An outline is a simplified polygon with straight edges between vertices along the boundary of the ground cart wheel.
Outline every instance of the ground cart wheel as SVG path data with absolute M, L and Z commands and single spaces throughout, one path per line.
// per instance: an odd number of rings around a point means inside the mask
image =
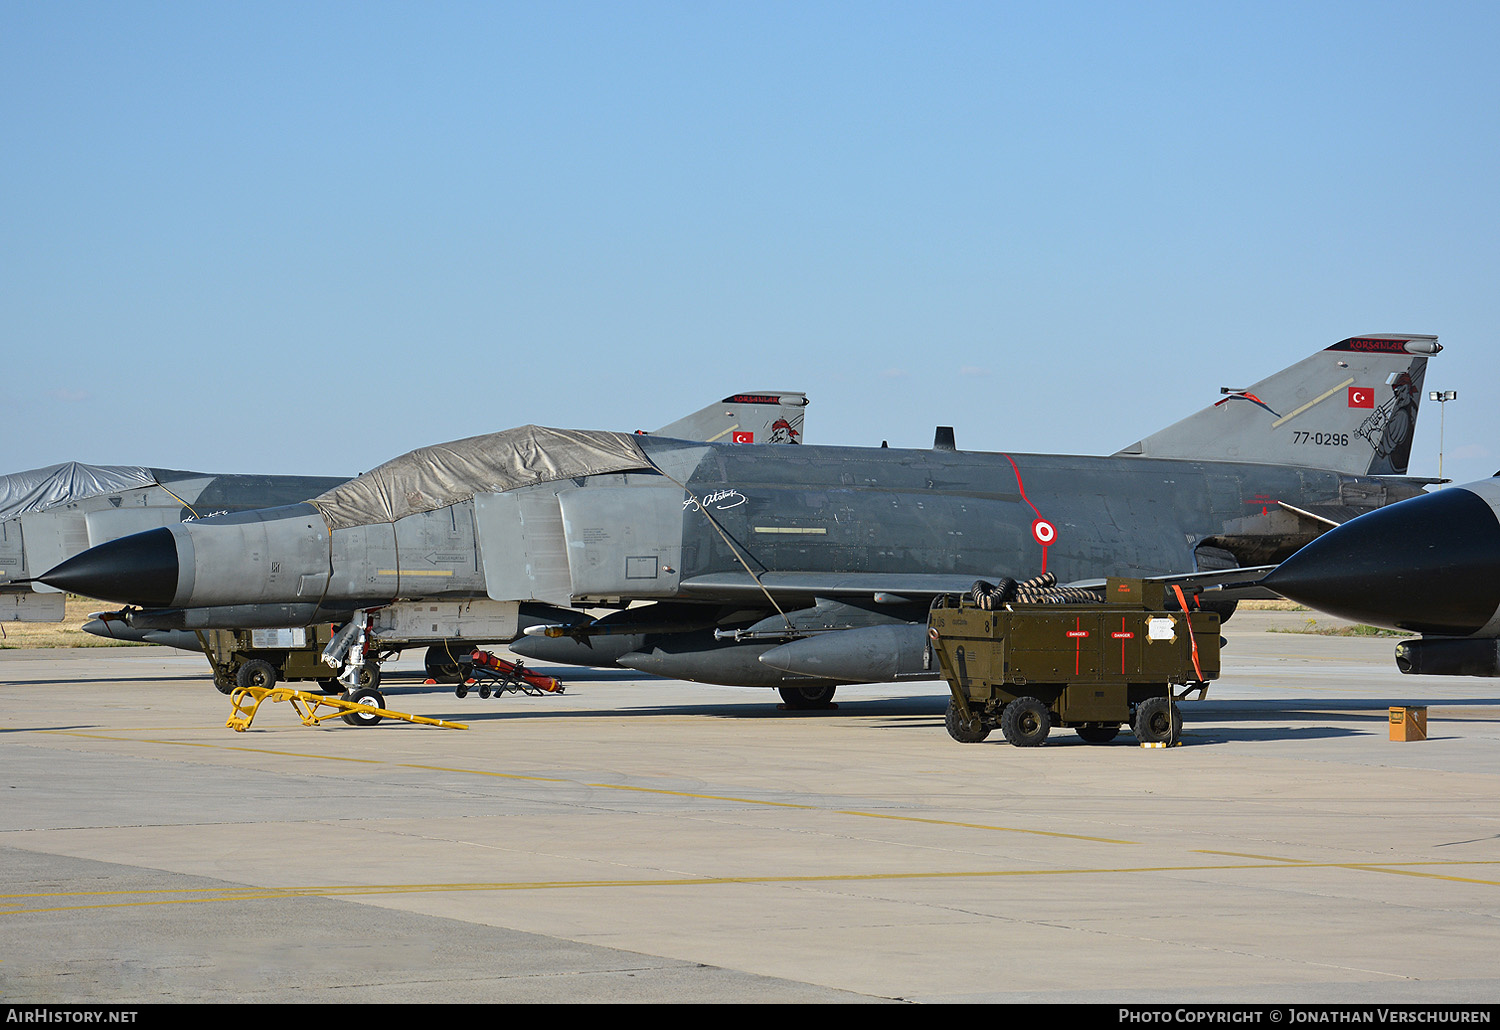
M 830 707 L 836 688 L 833 684 L 822 686 L 792 687 L 777 688 L 787 708 L 802 710 Z
M 1115 739 L 1119 732 L 1119 725 L 1092 723 L 1078 726 L 1077 731 L 1080 737 L 1086 742 L 1092 744 L 1108 743 Z
M 989 735 L 991 727 L 987 726 L 980 718 L 966 718 L 955 702 L 950 699 L 945 715 L 945 726 L 950 736 L 959 743 L 975 743 L 983 741 Z
M 435 645 L 428 648 L 424 660 L 424 666 L 428 677 L 441 684 L 458 684 L 468 677 L 472 665 L 468 659 L 469 651 L 465 650 L 461 657 L 453 655 L 448 647 L 441 645 Z
M 1022 697 L 1007 704 L 1002 711 L 1000 726 L 1005 739 L 1014 746 L 1023 747 L 1039 746 L 1044 742 L 1050 730 L 1050 716 L 1046 705 L 1036 698 Z
M 1182 720 L 1177 707 L 1168 697 L 1152 697 L 1137 706 L 1133 730 L 1140 743 L 1161 743 L 1181 740 Z
M 344 700 L 380 708 L 386 707 L 383 695 L 374 687 L 359 687 L 343 695 Z M 382 716 L 366 712 L 345 712 L 341 717 L 346 723 L 356 726 L 373 726 L 381 722 Z
M 265 660 L 257 659 L 251 659 L 240 666 L 236 674 L 236 684 L 242 688 L 269 688 L 274 686 L 277 680 L 277 672 L 274 666 Z

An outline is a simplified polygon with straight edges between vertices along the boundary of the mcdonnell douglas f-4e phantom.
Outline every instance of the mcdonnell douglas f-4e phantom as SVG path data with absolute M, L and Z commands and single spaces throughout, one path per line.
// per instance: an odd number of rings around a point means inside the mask
M 1246 389 L 1227 389 L 1219 402 L 1110 456 L 1067 456 L 974 451 L 814 446 L 791 449 L 529 426 L 412 452 L 301 504 L 168 526 L 91 549 L 41 576 L 43 583 L 155 611 L 153 618 L 186 624 L 247 626 L 256 613 L 275 613 L 278 625 L 353 620 L 340 645 L 356 656 L 372 612 L 434 616 L 481 607 L 510 633 L 522 653 L 713 683 L 779 688 L 790 705 L 826 703 L 837 684 L 935 679 L 924 628 L 933 596 L 1045 575 L 1065 584 L 1101 582 L 1106 575 L 1230 577 L 1230 569 L 1274 565 L 1334 524 L 1419 492 L 1423 482 L 1404 478 L 1426 362 L 1441 349 L 1433 336 L 1369 335 L 1342 341 Z M 617 607 L 601 618 L 583 611 Z
M 64 620 L 64 593 L 30 578 L 93 546 L 146 530 L 231 513 L 298 503 L 347 481 L 347 477 L 215 474 L 134 466 L 101 466 L 70 462 L 0 477 L 0 621 L 56 622 Z M 807 399 L 801 392 L 751 392 L 733 394 L 654 431 L 677 439 L 780 443 L 801 443 Z M 180 618 L 154 619 L 151 613 L 131 612 L 87 622 L 83 628 L 96 635 L 199 650 L 196 625 Z M 243 628 L 264 627 L 273 614 L 262 610 Z

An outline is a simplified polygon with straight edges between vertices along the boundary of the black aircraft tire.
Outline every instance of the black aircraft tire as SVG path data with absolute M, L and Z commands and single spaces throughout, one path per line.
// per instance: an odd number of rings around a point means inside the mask
M 441 684 L 457 684 L 467 678 L 471 663 L 468 659 L 469 651 L 464 651 L 462 656 L 452 654 L 449 648 L 443 645 L 435 645 L 428 648 L 424 658 L 424 666 L 428 677 Z
M 1086 742 L 1092 744 L 1102 744 L 1111 742 L 1116 738 L 1120 730 L 1119 725 L 1097 724 L 1086 724 L 1077 727 L 1077 734 Z
M 834 685 L 816 687 L 781 687 L 777 688 L 787 708 L 798 710 L 807 710 L 832 707 L 832 699 L 837 689 Z
M 992 728 L 979 719 L 967 720 L 954 701 L 950 700 L 945 715 L 945 727 L 952 738 L 961 743 L 978 743 L 986 739 Z
M 385 701 L 382 694 L 376 688 L 360 686 L 342 696 L 345 701 L 385 708 Z M 346 712 L 340 717 L 348 724 L 362 727 L 373 726 L 379 723 L 383 717 L 377 714 L 364 712 Z
M 1177 706 L 1166 696 L 1150 698 L 1137 706 L 1133 730 L 1140 743 L 1165 743 L 1181 740 L 1182 720 Z
M 381 669 L 378 663 L 373 661 L 367 661 L 361 667 L 356 681 L 358 689 L 365 689 L 376 690 L 381 682 Z
M 328 678 L 319 678 L 317 681 L 321 693 L 325 695 L 336 695 L 342 693 L 344 688 L 335 676 Z
M 251 659 L 240 666 L 236 673 L 235 680 L 238 687 L 243 688 L 255 687 L 262 688 L 269 688 L 274 686 L 277 680 L 277 672 L 275 667 L 265 660 L 259 659 Z
M 1021 697 L 1007 704 L 1002 711 L 1000 725 L 1005 739 L 1015 747 L 1036 747 L 1044 743 L 1050 731 L 1051 721 L 1047 706 L 1037 699 L 1030 697 Z

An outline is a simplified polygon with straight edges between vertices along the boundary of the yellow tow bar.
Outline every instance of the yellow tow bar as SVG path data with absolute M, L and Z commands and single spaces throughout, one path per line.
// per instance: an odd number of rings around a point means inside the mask
M 304 725 L 312 726 L 334 718 L 342 718 L 353 726 L 371 726 L 385 718 L 455 729 L 468 729 L 466 724 L 418 716 L 371 705 L 344 700 L 340 697 L 310 693 L 285 687 L 241 687 L 231 692 L 231 701 L 234 709 L 225 726 L 243 733 L 250 725 L 261 703 L 267 700 L 277 703 L 289 701 Z

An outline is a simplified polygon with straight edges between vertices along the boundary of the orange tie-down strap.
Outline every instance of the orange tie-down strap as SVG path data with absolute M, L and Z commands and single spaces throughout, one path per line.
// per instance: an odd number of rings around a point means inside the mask
M 1189 636 L 1192 661 L 1199 683 L 1205 682 L 1200 665 L 1198 648 L 1191 622 L 1191 615 L 1186 602 L 1185 597 L 1180 585 L 1173 583 L 1173 588 L 1183 612 Z

